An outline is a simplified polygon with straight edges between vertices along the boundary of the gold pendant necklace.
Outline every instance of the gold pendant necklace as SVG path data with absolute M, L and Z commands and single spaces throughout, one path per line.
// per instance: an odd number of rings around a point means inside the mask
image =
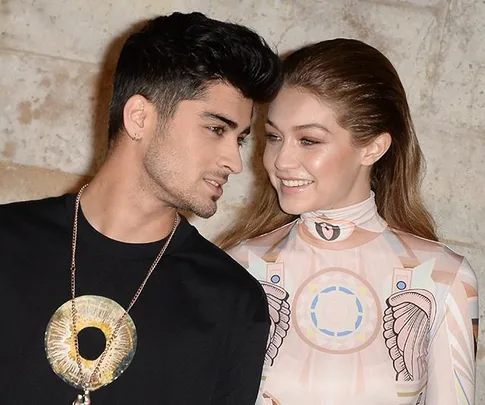
M 109 384 L 122 374 L 130 364 L 135 352 L 137 343 L 136 328 L 128 313 L 137 301 L 150 277 L 171 241 L 179 223 L 179 216 L 177 212 L 172 230 L 163 246 L 148 270 L 144 279 L 134 295 L 126 310 L 114 301 L 105 297 L 88 295 L 76 297 L 76 254 L 78 227 L 78 216 L 81 196 L 87 185 L 81 188 L 76 197 L 72 238 L 71 275 L 71 299 L 58 308 L 50 320 L 45 333 L 45 349 L 48 360 L 54 372 L 65 382 L 82 391 L 74 401 L 73 405 L 91 405 L 90 392 Z M 97 328 L 103 333 L 106 343 L 104 350 L 95 360 L 89 360 L 82 357 L 79 352 L 78 334 L 85 328 Z
M 74 401 L 72 405 L 89 405 L 91 404 L 89 391 L 86 391 L 82 394 L 78 394 L 78 396 L 76 400 Z

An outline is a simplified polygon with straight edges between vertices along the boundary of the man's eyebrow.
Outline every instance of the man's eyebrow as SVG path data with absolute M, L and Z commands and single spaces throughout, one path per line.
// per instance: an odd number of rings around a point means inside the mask
M 238 126 L 238 124 L 232 120 L 220 114 L 208 112 L 204 112 L 201 116 L 205 118 L 215 119 L 223 122 L 228 125 L 231 129 L 236 129 Z

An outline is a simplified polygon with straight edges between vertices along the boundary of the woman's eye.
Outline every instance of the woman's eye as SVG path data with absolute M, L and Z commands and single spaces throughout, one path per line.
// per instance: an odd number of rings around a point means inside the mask
M 216 135 L 221 136 L 225 133 L 225 128 L 220 126 L 211 126 L 207 128 L 216 134 Z
M 278 135 L 271 133 L 267 133 L 265 136 L 268 142 L 275 142 L 280 140 L 280 137 Z
M 304 138 L 303 137 L 300 141 L 300 143 L 304 145 L 309 146 L 320 143 L 320 142 L 317 141 Z

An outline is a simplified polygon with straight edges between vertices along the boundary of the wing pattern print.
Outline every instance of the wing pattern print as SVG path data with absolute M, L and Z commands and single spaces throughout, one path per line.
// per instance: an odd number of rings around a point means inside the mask
M 436 304 L 434 296 L 428 290 L 412 289 L 395 293 L 386 300 L 387 308 L 384 313 L 384 337 L 396 374 L 396 381 L 417 381 L 426 375 L 429 340 L 429 335 L 436 313 Z
M 265 358 L 265 366 L 272 366 L 285 337 L 286 337 L 290 326 L 290 306 L 288 302 L 288 298 L 289 294 L 282 288 L 276 285 L 264 281 L 260 281 L 263 288 L 267 296 L 269 307 L 269 311 L 271 322 Z

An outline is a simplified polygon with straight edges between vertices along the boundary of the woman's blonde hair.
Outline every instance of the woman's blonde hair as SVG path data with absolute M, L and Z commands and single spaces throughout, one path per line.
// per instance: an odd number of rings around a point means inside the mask
M 360 41 L 351 39 L 334 39 L 307 46 L 293 53 L 283 61 L 284 86 L 306 91 L 328 104 L 335 110 L 338 124 L 352 134 L 355 146 L 365 146 L 382 133 L 389 133 L 392 139 L 391 146 L 384 156 L 374 164 L 371 170 L 371 186 L 376 195 L 377 210 L 390 227 L 432 240 L 437 240 L 433 218 L 424 206 L 420 192 L 424 159 L 413 125 L 404 88 L 396 71 L 389 60 L 378 50 Z M 297 217 L 283 213 L 278 204 L 277 194 L 268 181 L 252 204 L 244 209 L 234 227 L 221 238 L 219 244 L 225 250 L 242 241 L 260 235 L 288 223 Z

